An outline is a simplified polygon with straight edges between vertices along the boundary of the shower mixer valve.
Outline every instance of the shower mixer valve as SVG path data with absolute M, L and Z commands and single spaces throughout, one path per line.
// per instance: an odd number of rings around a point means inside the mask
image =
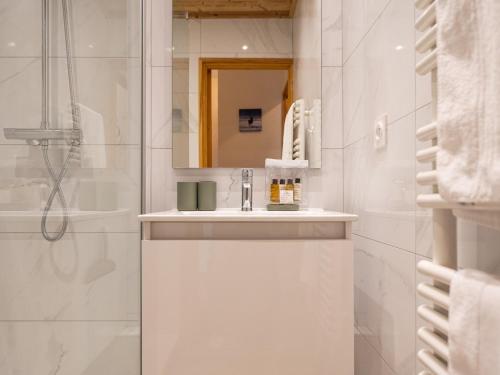
M 37 129 L 15 128 L 8 128 L 4 129 L 4 138 L 11 140 L 24 140 L 29 145 L 36 146 L 43 145 L 47 145 L 49 140 L 65 140 L 68 145 L 77 146 L 81 144 L 82 135 L 81 130 L 71 129 Z

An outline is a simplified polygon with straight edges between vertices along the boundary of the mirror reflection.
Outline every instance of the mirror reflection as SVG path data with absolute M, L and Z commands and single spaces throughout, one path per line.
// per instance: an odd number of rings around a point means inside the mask
M 290 160 L 308 160 L 311 167 L 318 169 L 321 165 L 321 57 L 321 0 L 252 0 L 235 2 L 228 0 L 173 0 L 173 7 L 173 167 L 178 168 L 263 168 L 266 158 Z

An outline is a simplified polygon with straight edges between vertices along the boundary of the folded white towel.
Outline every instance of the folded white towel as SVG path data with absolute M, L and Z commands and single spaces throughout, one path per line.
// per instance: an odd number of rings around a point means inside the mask
M 438 128 L 439 149 L 437 164 L 440 194 L 448 201 L 461 202 L 500 202 L 500 34 L 499 30 L 500 8 L 500 0 L 437 0 L 438 48 Z
M 265 162 L 265 168 L 276 168 L 303 169 L 307 169 L 309 166 L 309 162 L 306 160 L 290 160 L 270 159 L 266 159 Z
M 450 331 L 449 336 L 450 358 L 449 369 L 451 375 L 500 375 L 500 280 L 494 277 L 478 271 L 470 270 L 465 270 L 457 273 L 452 282 L 450 294 Z

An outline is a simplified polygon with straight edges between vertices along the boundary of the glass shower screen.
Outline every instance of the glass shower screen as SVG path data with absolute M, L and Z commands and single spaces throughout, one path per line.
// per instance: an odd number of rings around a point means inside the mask
M 140 229 L 137 219 L 141 209 L 141 144 L 142 122 L 141 105 L 142 71 L 141 56 L 142 0 L 0 0 L 0 317 L 0 374 L 117 375 L 140 375 Z

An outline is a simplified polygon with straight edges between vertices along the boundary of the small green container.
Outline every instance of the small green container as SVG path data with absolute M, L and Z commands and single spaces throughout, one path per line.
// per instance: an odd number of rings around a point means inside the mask
M 198 189 L 198 182 L 177 182 L 177 209 L 180 211 L 196 211 L 198 205 L 197 201 Z
M 202 181 L 198 183 L 198 210 L 203 211 L 215 211 L 217 207 L 217 187 L 216 182 L 210 181 Z

